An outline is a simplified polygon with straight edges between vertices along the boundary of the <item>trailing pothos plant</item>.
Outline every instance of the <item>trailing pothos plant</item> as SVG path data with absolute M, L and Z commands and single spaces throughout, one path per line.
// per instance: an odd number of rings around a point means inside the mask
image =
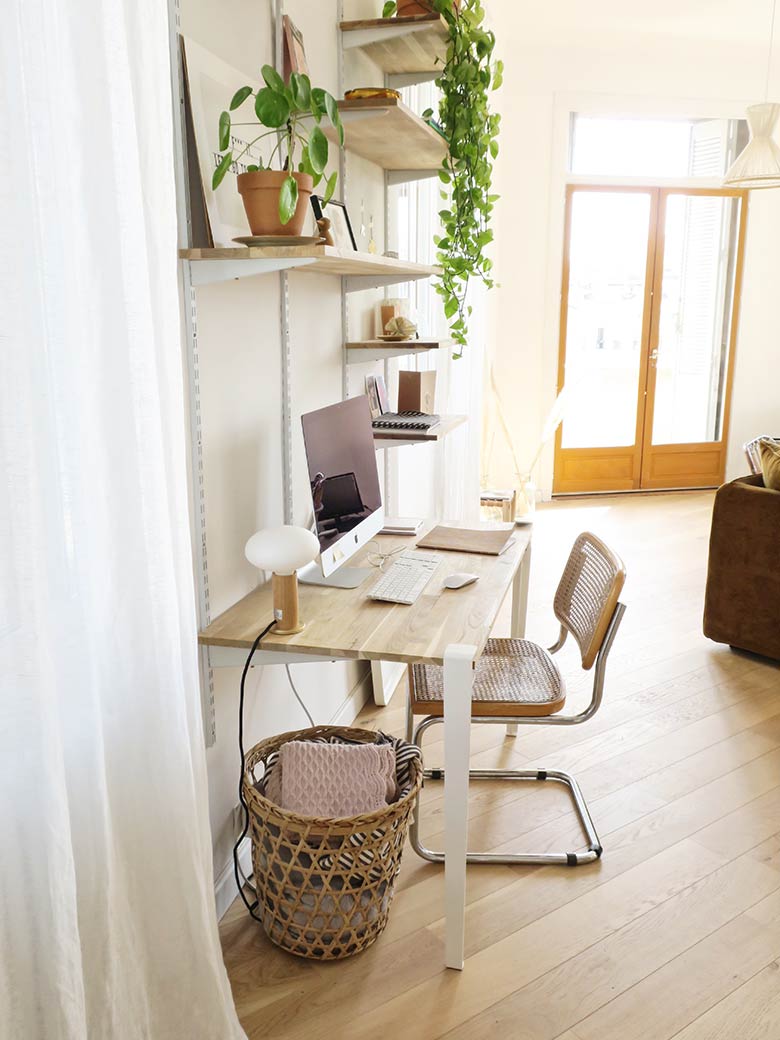
M 229 111 L 223 111 L 219 118 L 219 150 L 221 157 L 212 177 L 212 189 L 218 188 L 233 162 L 238 162 L 257 142 L 276 135 L 277 141 L 266 164 L 249 164 L 246 172 L 276 168 L 290 173 L 281 186 L 279 199 L 279 216 L 282 224 L 287 224 L 295 212 L 298 200 L 298 184 L 292 175 L 293 171 L 312 175 L 315 187 L 321 182 L 327 165 L 329 151 L 328 140 L 319 125 L 325 117 L 337 131 L 339 142 L 343 147 L 344 133 L 336 100 L 324 89 L 312 87 L 308 75 L 292 72 L 287 85 L 271 65 L 263 65 L 261 72 L 265 86 L 256 90 L 247 84 L 236 91 L 229 105 Z M 232 112 L 236 111 L 251 97 L 255 99 L 253 104 L 257 125 L 267 129 L 255 137 L 235 156 L 231 147 Z M 327 180 L 323 199 L 329 201 L 335 190 L 338 174 L 334 171 Z
M 495 37 L 484 25 L 485 11 L 481 0 L 462 0 L 459 7 L 450 0 L 429 0 L 430 9 L 442 16 L 448 26 L 449 38 L 444 66 L 435 83 L 442 93 L 438 114 L 438 128 L 448 143 L 448 152 L 439 174 L 440 181 L 448 187 L 441 193 L 449 205 L 439 213 L 444 233 L 434 239 L 437 249 L 437 260 L 443 271 L 435 287 L 442 298 L 452 337 L 457 347 L 454 357 L 460 357 L 467 343 L 468 321 L 473 309 L 467 301 L 470 278 L 480 279 L 489 289 L 493 286 L 492 262 L 484 251 L 493 238 L 490 222 L 497 195 L 491 193 L 492 164 L 498 153 L 499 114 L 490 111 L 490 93 L 502 86 L 503 62 L 493 60 Z M 395 4 L 387 3 L 383 12 L 386 17 L 395 13 Z M 422 117 L 431 120 L 435 112 L 428 108 Z

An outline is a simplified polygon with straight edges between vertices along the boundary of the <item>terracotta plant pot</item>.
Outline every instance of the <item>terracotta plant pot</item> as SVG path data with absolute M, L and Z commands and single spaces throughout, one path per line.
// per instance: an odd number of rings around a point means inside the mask
M 397 0 L 397 16 L 402 17 L 415 15 L 428 14 L 432 13 L 433 7 L 432 3 L 427 0 Z M 457 11 L 460 5 L 460 0 L 453 0 L 453 5 Z
M 296 237 L 301 236 L 310 204 L 310 197 L 313 190 L 313 180 L 310 175 L 296 172 L 292 174 L 298 184 L 298 201 L 294 215 L 287 224 L 282 224 L 279 217 L 279 196 L 281 188 L 288 174 L 284 172 L 262 170 L 238 174 L 237 179 L 238 190 L 241 195 L 252 235 L 257 236 L 271 235 Z

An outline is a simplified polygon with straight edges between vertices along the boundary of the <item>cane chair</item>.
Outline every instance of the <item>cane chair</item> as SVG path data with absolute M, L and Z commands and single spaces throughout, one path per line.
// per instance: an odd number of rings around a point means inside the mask
M 514 725 L 578 725 L 594 717 L 602 703 L 607 659 L 626 607 L 619 600 L 626 574 L 622 561 L 595 535 L 585 532 L 576 538 L 555 595 L 553 609 L 561 628 L 557 642 L 547 650 L 525 639 L 490 639 L 476 666 L 472 698 L 472 722 Z M 468 852 L 467 862 L 482 863 L 486 862 L 578 865 L 593 861 L 602 855 L 602 847 L 580 787 L 570 774 L 554 770 L 473 769 L 468 776 L 475 780 L 501 779 L 560 783 L 567 788 L 588 843 L 586 851 L 554 853 L 492 854 Z M 428 727 L 443 721 L 443 679 L 441 667 L 417 664 L 409 666 L 409 694 L 407 720 L 407 739 L 419 746 Z M 553 657 L 563 646 L 569 634 L 577 641 L 583 670 L 594 668 L 591 702 L 576 715 L 559 714 L 566 701 L 566 684 Z M 420 856 L 434 862 L 444 862 L 444 854 L 425 847 L 420 839 L 420 802 L 419 797 L 410 834 L 411 845 Z M 425 778 L 444 779 L 443 769 L 425 769 Z M 414 717 L 425 716 L 415 729 Z
M 780 439 L 764 436 L 759 436 L 743 444 L 743 450 L 746 456 L 750 469 L 752 475 L 761 475 L 762 471 L 760 451 L 760 445 L 762 441 L 769 441 L 775 444 L 780 444 Z

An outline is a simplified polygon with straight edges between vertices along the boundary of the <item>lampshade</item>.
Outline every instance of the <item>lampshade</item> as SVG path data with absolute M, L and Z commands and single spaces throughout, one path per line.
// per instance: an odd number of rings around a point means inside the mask
M 245 554 L 250 563 L 262 570 L 271 571 L 278 575 L 292 575 L 301 567 L 315 559 L 320 550 L 318 539 L 312 532 L 304 528 L 290 525 L 285 525 L 280 527 L 266 529 L 256 532 L 246 543 Z
M 774 139 L 774 133 L 780 118 L 780 104 L 766 102 L 748 107 L 746 114 L 750 130 L 750 141 L 727 172 L 723 182 L 725 186 L 751 189 L 780 187 L 780 148 Z

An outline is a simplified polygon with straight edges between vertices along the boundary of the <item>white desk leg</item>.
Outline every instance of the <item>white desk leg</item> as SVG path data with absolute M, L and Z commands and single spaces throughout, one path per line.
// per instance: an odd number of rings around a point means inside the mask
M 525 638 L 531 561 L 531 543 L 527 547 L 515 576 L 513 583 L 511 625 L 510 634 L 512 638 Z M 517 736 L 518 728 L 517 724 L 509 724 L 507 728 L 507 736 Z
M 445 822 L 445 913 L 446 919 L 445 962 L 447 967 L 462 970 L 464 962 L 464 941 L 468 812 L 468 796 L 471 708 L 475 646 L 454 644 L 447 647 L 444 656 L 445 791 L 444 796 Z
M 525 638 L 529 589 L 531 558 L 531 543 L 527 547 L 513 581 L 511 627 L 510 633 L 511 638 Z

